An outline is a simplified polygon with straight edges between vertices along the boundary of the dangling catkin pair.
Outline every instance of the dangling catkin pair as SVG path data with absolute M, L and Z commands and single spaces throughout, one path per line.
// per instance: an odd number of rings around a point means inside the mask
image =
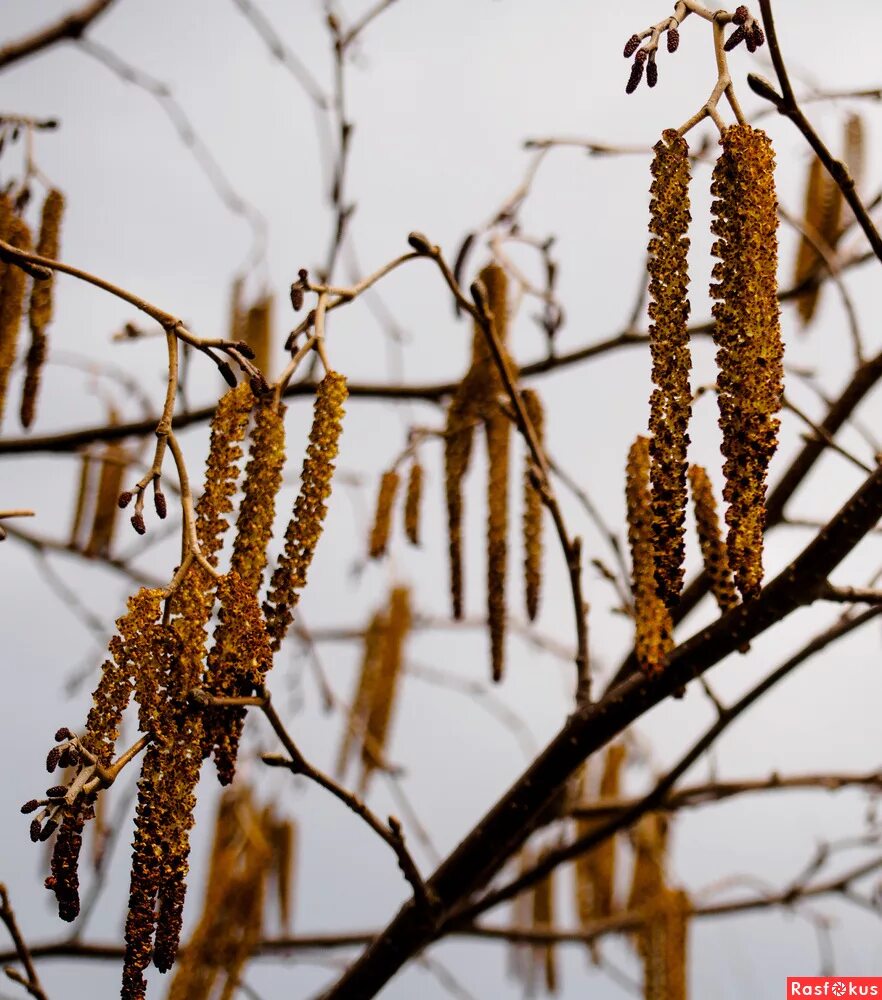
M 777 291 L 777 206 L 774 184 L 774 158 L 768 136 L 744 123 L 724 129 L 711 185 L 715 264 L 711 289 L 718 374 L 717 389 L 724 466 L 727 536 L 725 550 L 719 538 L 713 499 L 705 470 L 687 465 L 688 425 L 691 414 L 688 287 L 689 157 L 687 142 L 674 130 L 667 130 L 655 148 L 651 208 L 649 333 L 654 387 L 650 404 L 650 440 L 638 439 L 631 451 L 628 467 L 628 517 L 632 556 L 638 660 L 647 672 L 661 669 L 672 644 L 670 610 L 676 606 L 682 588 L 687 474 L 691 477 L 702 550 L 717 601 L 725 611 L 735 603 L 730 573 L 744 601 L 754 600 L 760 591 L 767 470 L 776 446 L 784 375 Z

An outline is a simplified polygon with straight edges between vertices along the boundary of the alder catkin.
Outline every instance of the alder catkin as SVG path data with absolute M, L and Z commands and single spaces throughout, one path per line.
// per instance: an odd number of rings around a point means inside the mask
M 524 555 L 524 584 L 526 609 L 529 620 L 533 621 L 537 617 L 540 602 L 542 578 L 542 554 L 543 503 L 541 493 L 533 483 L 533 458 L 527 450 L 524 460 L 523 489 L 523 520 L 522 524 Z M 544 439 L 544 410 L 541 399 L 535 390 L 527 389 L 522 392 L 523 405 L 541 447 Z
M 461 619 L 464 612 L 462 539 L 463 505 L 463 482 L 469 466 L 477 417 L 473 402 L 458 390 L 450 402 L 446 416 L 445 439 L 445 489 L 447 513 L 450 566 L 450 588 L 453 618 Z
M 659 598 L 669 607 L 676 606 L 682 586 L 685 549 L 685 527 L 688 427 L 691 414 L 691 393 L 689 379 L 691 360 L 687 323 L 691 307 L 687 295 L 689 281 L 687 265 L 688 247 L 690 161 L 687 142 L 673 130 L 667 130 L 654 148 L 650 233 L 648 270 L 650 275 L 649 332 L 654 387 L 650 403 L 650 465 L 656 581 Z
M 30 345 L 26 358 L 26 371 L 20 410 L 20 419 L 23 427 L 29 428 L 33 422 L 43 366 L 46 360 L 47 348 L 47 338 L 46 331 L 52 319 L 53 301 L 54 271 L 46 280 L 34 280 L 32 287 L 29 308 Z M 41 222 L 36 251 L 43 258 L 58 259 L 60 247 L 60 229 L 64 206 L 64 196 L 57 189 L 51 189 L 46 196 L 42 209 Z
M 270 370 L 272 346 L 272 312 L 273 300 L 271 296 L 264 296 L 250 307 L 245 318 L 244 329 L 244 340 L 254 353 L 254 364 L 267 378 L 271 378 Z
M 390 594 L 387 616 L 387 627 L 365 724 L 365 733 L 362 751 L 362 769 L 361 788 L 362 792 L 366 789 L 370 776 L 385 753 L 392 721 L 397 704 L 397 697 L 404 665 L 404 648 L 411 624 L 410 594 L 407 588 L 395 587 Z
M 705 568 L 712 592 L 721 611 L 725 612 L 737 604 L 738 600 L 726 549 L 722 536 L 711 482 L 705 469 L 697 465 L 692 465 L 689 470 L 689 477 L 695 514 L 696 527 Z
M 327 509 L 326 502 L 331 493 L 334 462 L 338 452 L 345 402 L 348 395 L 345 377 L 337 372 L 329 370 L 317 387 L 310 439 L 301 475 L 301 485 L 285 535 L 285 546 L 272 577 L 267 602 L 264 606 L 268 628 L 274 651 L 279 648 L 293 617 L 292 611 L 306 582 L 308 570 L 320 538 Z
M 284 407 L 267 402 L 257 407 L 251 432 L 249 460 L 246 466 L 242 500 L 239 509 L 231 566 L 246 586 L 255 593 L 260 590 L 267 559 L 267 548 L 272 537 L 275 511 L 275 500 L 281 486 L 285 455 Z
M 485 422 L 488 460 L 487 515 L 487 609 L 491 648 L 491 669 L 493 681 L 499 682 L 502 678 L 505 666 L 506 584 L 508 549 L 507 541 L 508 529 L 509 451 L 511 425 L 506 415 L 501 410 Z
M 644 970 L 644 997 L 648 1000 L 686 1000 L 688 995 L 687 970 L 687 946 L 688 924 L 691 913 L 691 904 L 686 893 L 663 886 L 648 907 L 647 918 L 639 936 L 639 949 L 642 955 Z
M 69 546 L 74 549 L 79 548 L 80 535 L 87 505 L 92 500 L 91 475 L 91 457 L 88 452 L 82 452 L 80 459 L 80 469 L 77 484 L 77 490 L 69 539 Z
M 122 445 L 111 441 L 102 452 L 100 472 L 90 536 L 84 551 L 87 556 L 106 556 L 110 553 L 119 511 L 118 499 L 127 468 L 126 451 Z
M 378 559 L 386 554 L 390 538 L 393 508 L 400 483 L 400 478 L 398 473 L 393 469 L 384 472 L 381 477 L 378 489 L 374 518 L 369 539 L 369 558 Z
M 783 357 L 777 291 L 777 205 L 774 182 L 774 156 L 768 136 L 746 124 L 727 127 L 720 139 L 723 150 L 715 166 L 711 191 L 714 196 L 712 232 L 718 237 L 712 251 L 720 260 L 713 268 L 714 340 L 717 347 L 719 421 L 723 437 L 727 538 L 728 557 L 743 600 L 755 600 L 761 587 L 766 481 L 769 464 L 776 448 L 783 383 Z
M 9 380 L 16 358 L 27 280 L 27 275 L 22 269 L 11 263 L 5 263 L 0 276 L 0 424 L 4 414 Z M 26 223 L 12 212 L 8 199 L 4 198 L 0 204 L 0 237 L 17 250 L 29 251 L 31 247 L 31 233 Z
M 407 484 L 404 508 L 404 524 L 405 534 L 409 542 L 416 547 L 420 544 L 420 520 L 424 471 L 422 466 L 416 459 L 410 467 Z
M 375 699 L 375 692 L 382 665 L 384 647 L 387 639 L 389 622 L 385 613 L 378 612 L 372 618 L 364 634 L 361 660 L 354 693 L 348 714 L 345 731 L 338 756 L 336 769 L 338 777 L 342 778 L 356 743 L 364 744 L 370 707 Z
M 639 436 L 629 450 L 626 474 L 626 490 L 628 533 L 632 562 L 632 592 L 634 600 L 635 626 L 635 653 L 640 666 L 645 672 L 654 673 L 662 669 L 673 645 L 671 613 L 658 596 L 655 569 L 655 558 L 649 478 L 650 459 L 648 438 Z

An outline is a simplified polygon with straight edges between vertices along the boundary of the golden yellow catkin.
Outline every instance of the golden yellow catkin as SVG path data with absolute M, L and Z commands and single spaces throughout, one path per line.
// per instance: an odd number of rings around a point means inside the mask
M 248 697 L 263 681 L 272 664 L 272 653 L 266 628 L 255 594 L 233 570 L 219 581 L 217 592 L 220 608 L 218 623 L 214 633 L 214 642 L 206 661 L 204 689 L 215 697 Z M 218 707 L 204 711 L 204 755 L 213 750 L 220 783 L 226 785 L 233 781 L 239 742 L 246 712 L 244 708 Z
M 652 513 L 649 484 L 649 439 L 640 435 L 629 450 L 626 474 L 626 490 L 628 533 L 632 562 L 632 588 L 635 618 L 635 653 L 641 668 L 650 674 L 662 670 L 673 644 L 671 614 L 658 595 L 656 583 L 654 540 L 652 529 Z
M 774 156 L 768 136 L 746 124 L 727 127 L 721 138 L 722 151 L 714 169 L 712 186 L 715 242 L 712 251 L 720 260 L 713 268 L 714 340 L 717 347 L 719 421 L 723 437 L 727 538 L 729 560 L 742 598 L 747 601 L 757 598 L 761 584 L 766 481 L 769 464 L 776 448 L 783 383 L 783 357 L 777 291 L 777 205 L 774 182 Z
M 799 285 L 809 278 L 825 275 L 828 269 L 825 260 L 833 253 L 840 234 L 842 209 L 844 202 L 840 187 L 830 176 L 817 156 L 813 156 L 809 166 L 806 183 L 801 233 L 794 271 L 794 284 Z M 797 310 L 803 326 L 808 325 L 814 317 L 821 296 L 822 284 L 818 283 L 800 295 L 797 300 Z
M 532 924 L 534 931 L 553 931 L 555 927 L 555 895 L 554 870 L 537 883 L 533 891 L 533 901 Z M 534 962 L 537 971 L 541 970 L 546 991 L 551 994 L 557 993 L 558 983 L 557 949 L 553 941 L 543 945 L 536 946 L 533 950 Z
M 848 116 L 845 123 L 844 140 L 844 159 L 853 180 L 857 189 L 861 188 L 864 177 L 866 165 L 866 142 L 864 122 L 859 114 L 853 113 Z
M 20 409 L 20 419 L 23 427 L 29 428 L 33 422 L 43 366 L 46 360 L 47 348 L 47 338 L 46 331 L 52 319 L 54 272 L 50 278 L 33 282 L 29 307 L 29 323 L 31 340 L 26 359 L 26 372 Z M 64 209 L 64 196 L 55 188 L 48 192 L 42 208 L 41 222 L 36 251 L 39 256 L 56 260 L 59 256 L 61 221 Z
M 665 866 L 667 846 L 668 826 L 667 818 L 663 813 L 653 812 L 644 815 L 632 829 L 631 836 L 634 864 L 627 904 L 627 911 L 635 911 L 651 902 L 665 884 Z
M 388 634 L 389 619 L 384 612 L 376 612 L 365 630 L 362 654 L 355 690 L 350 706 L 345 729 L 338 756 L 336 769 L 338 776 L 342 778 L 354 748 L 359 743 L 364 744 L 369 711 L 375 697 L 375 692 L 382 665 L 384 648 Z
M 106 446 L 102 455 L 100 473 L 90 536 L 84 551 L 87 556 L 106 556 L 110 553 L 119 511 L 119 498 L 127 467 L 127 454 L 125 448 L 113 441 Z
M 338 452 L 345 402 L 348 395 L 345 377 L 338 372 L 328 371 L 317 388 L 310 439 L 301 475 L 301 485 L 285 535 L 285 546 L 272 577 L 267 602 L 264 606 L 269 633 L 275 650 L 279 648 L 293 617 L 292 611 L 307 580 L 307 574 L 320 538 L 327 509 L 326 502 L 331 493 L 334 462 Z
M 541 493 L 534 485 L 532 471 L 533 465 L 532 456 L 526 451 L 524 462 L 523 487 L 523 517 L 522 524 L 524 555 L 524 585 L 526 610 L 529 620 L 534 621 L 538 613 L 541 593 L 543 547 L 542 543 L 543 505 Z M 524 408 L 541 446 L 544 439 L 544 410 L 541 399 L 535 390 L 525 389 L 522 394 Z
M 686 1000 L 688 994 L 687 967 L 687 941 L 691 904 L 686 893 L 663 886 L 648 908 L 647 920 L 639 934 L 639 949 L 643 960 L 644 976 L 644 997 L 648 1000 Z
M 676 606 L 682 586 L 685 549 L 685 527 L 688 427 L 691 414 L 691 392 L 689 378 L 691 363 L 687 325 L 690 309 L 688 297 L 689 203 L 690 162 L 687 142 L 673 130 L 667 130 L 654 148 L 649 251 L 649 337 L 654 388 L 650 399 L 650 466 L 656 582 L 660 599 L 669 607 Z
M 297 826 L 293 821 L 272 819 L 271 816 L 264 822 L 265 832 L 270 842 L 273 854 L 273 871 L 276 884 L 279 920 L 283 931 L 290 932 L 294 893 L 294 875 L 297 846 Z
M 722 537 L 712 485 L 705 468 L 693 464 L 689 470 L 689 478 L 695 514 L 696 526 L 705 569 L 711 588 L 720 610 L 724 612 L 735 606 L 738 601 L 727 553 Z
M 610 916 L 615 910 L 614 898 L 617 842 L 615 837 L 610 837 L 595 847 L 577 857 L 575 865 L 576 899 L 578 916 L 583 927 L 598 919 Z M 599 788 L 599 800 L 604 801 L 615 801 L 619 796 L 622 766 L 625 760 L 625 746 L 615 743 L 606 753 Z M 596 827 L 596 820 L 580 819 L 576 824 L 577 838 L 586 835 Z M 585 792 L 583 783 L 583 797 Z
M 227 516 L 233 509 L 232 498 L 236 492 L 240 471 L 238 463 L 242 456 L 241 444 L 245 435 L 254 398 L 247 381 L 226 392 L 219 401 L 211 423 L 210 447 L 206 464 L 204 492 L 196 505 L 196 528 L 198 541 L 204 555 L 211 565 L 216 566 L 223 537 L 229 526 Z
M 458 391 L 452 398 L 447 411 L 445 433 L 445 491 L 447 512 L 450 571 L 450 587 L 453 617 L 460 620 L 464 612 L 462 538 L 463 504 L 463 482 L 469 466 L 477 417 L 472 401 Z
M 228 340 L 234 342 L 245 339 L 245 311 L 243 304 L 244 278 L 238 274 L 231 284 L 230 292 L 228 322 Z
M 77 484 L 77 491 L 75 500 L 69 540 L 69 546 L 74 549 L 79 548 L 80 536 L 86 509 L 92 498 L 91 478 L 90 474 L 92 461 L 88 452 L 81 453 L 80 468 Z
M 424 471 L 422 466 L 416 459 L 410 467 L 407 484 L 404 508 L 404 524 L 405 534 L 409 542 L 416 547 L 420 544 L 420 520 Z
M 275 500 L 281 486 L 285 455 L 284 405 L 277 408 L 271 401 L 257 406 L 251 433 L 249 460 L 246 468 L 242 499 L 239 509 L 231 566 L 246 586 L 255 593 L 260 590 L 267 561 L 267 548 L 271 540 L 275 513 Z
M 378 559 L 386 554 L 390 538 L 393 508 L 400 483 L 400 478 L 398 473 L 393 469 L 384 472 L 381 477 L 378 489 L 374 518 L 369 539 L 369 558 Z
M 0 424 L 4 414 L 9 380 L 16 358 L 27 280 L 26 272 L 9 262 L 3 268 L 0 283 Z M 27 251 L 31 249 L 31 235 L 27 224 L 12 212 L 7 198 L 0 205 L 0 237 L 16 249 Z
M 272 296 L 264 296 L 256 301 L 248 310 L 245 320 L 244 329 L 244 340 L 254 352 L 254 364 L 266 377 L 268 381 L 273 377 L 270 370 L 272 359 L 272 314 L 273 300 Z
M 384 756 L 397 703 L 397 698 L 404 667 L 404 648 L 411 624 L 410 594 L 406 587 L 396 587 L 390 593 L 387 617 L 388 622 L 365 725 L 365 734 L 362 750 L 362 766 L 361 791 L 365 790 L 370 777 L 377 765 L 378 759 Z

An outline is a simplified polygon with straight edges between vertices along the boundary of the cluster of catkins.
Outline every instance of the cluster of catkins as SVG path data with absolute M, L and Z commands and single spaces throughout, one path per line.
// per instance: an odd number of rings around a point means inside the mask
M 312 427 L 299 492 L 263 608 L 259 602 L 285 459 L 284 408 L 265 395 L 257 399 L 246 382 L 224 394 L 213 417 L 204 491 L 196 507 L 196 535 L 205 563 L 216 568 L 239 483 L 243 443 L 250 430 L 250 444 L 229 570 L 217 577 L 195 559 L 162 609 L 164 591 L 142 589 L 130 599 L 127 613 L 118 620 L 83 734 L 77 737 L 60 729 L 47 763 L 50 771 L 60 764 L 74 773 L 68 783 L 48 789 L 46 799 L 27 802 L 23 812 L 42 810 L 30 825 L 33 840 L 47 839 L 57 830 L 47 888 L 54 890 L 62 919 L 74 920 L 79 910 L 77 864 L 85 822 L 93 816 L 96 795 L 114 778 L 114 755 L 123 715 L 133 696 L 138 705 L 139 729 L 150 736 L 138 785 L 122 994 L 124 1000 L 137 1000 L 145 995 L 144 971 L 151 960 L 163 972 L 173 964 L 180 937 L 195 793 L 203 760 L 213 755 L 220 783 L 227 786 L 234 776 L 245 708 L 212 703 L 213 699 L 248 697 L 260 690 L 299 597 L 323 527 L 347 392 L 344 376 L 330 370 L 317 387 Z M 210 645 L 208 632 L 215 603 L 220 607 Z
M 30 342 L 25 361 L 25 376 L 19 411 L 20 421 L 24 428 L 30 428 L 35 417 L 37 401 L 48 345 L 47 333 L 53 311 L 53 274 L 31 270 L 27 272 L 11 261 L 0 260 L 0 423 L 5 409 L 10 376 L 17 359 L 21 321 L 27 296 L 28 272 L 34 275 L 27 311 L 30 334 Z M 64 209 L 64 197 L 58 190 L 50 189 L 43 203 L 37 245 L 33 248 L 31 231 L 20 210 L 24 208 L 23 200 L 13 201 L 7 193 L 0 194 L 0 239 L 16 250 L 28 252 L 33 250 L 41 257 L 55 260 L 59 255 L 61 222 Z
M 626 492 L 632 563 L 637 658 L 645 671 L 661 670 L 672 645 L 672 612 L 682 591 L 687 480 L 691 484 L 700 544 L 712 590 L 723 612 L 737 603 L 736 588 L 745 602 L 756 599 L 761 587 L 767 470 L 776 447 L 783 382 L 783 358 L 777 291 L 777 207 L 774 184 L 774 157 L 767 135 L 745 123 L 725 128 L 711 186 L 715 263 L 711 289 L 718 374 L 717 393 L 722 441 L 726 535 L 723 543 L 707 471 L 687 464 L 688 426 L 691 413 L 688 286 L 689 156 L 687 143 L 675 130 L 666 131 L 655 148 L 650 223 L 650 337 L 653 389 L 650 404 L 650 438 L 638 437 L 628 455 Z

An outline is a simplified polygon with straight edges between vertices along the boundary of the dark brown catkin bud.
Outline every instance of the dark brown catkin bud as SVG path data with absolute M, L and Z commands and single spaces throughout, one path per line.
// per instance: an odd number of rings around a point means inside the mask
M 31 341 L 26 361 L 26 372 L 20 411 L 21 424 L 26 428 L 30 427 L 34 419 L 41 376 L 47 353 L 47 341 L 46 332 L 52 317 L 54 271 L 46 280 L 35 280 L 32 289 L 29 307 L 29 325 L 31 333 Z M 57 259 L 60 247 L 59 233 L 64 206 L 64 197 L 58 190 L 52 189 L 48 193 L 43 205 L 36 254 L 51 259 Z
M 400 482 L 400 477 L 394 469 L 383 473 L 379 484 L 374 519 L 369 540 L 369 556 L 373 559 L 378 559 L 385 555 L 387 551 L 390 537 L 392 512 Z
M 626 94 L 631 94 L 636 90 L 643 76 L 644 68 L 644 62 L 635 58 L 625 90 Z
M 648 62 L 646 70 L 647 84 L 650 88 L 654 88 L 658 81 L 658 71 L 655 59 L 651 57 Z
M 136 512 L 130 519 L 132 526 L 138 535 L 143 535 L 146 533 L 146 525 L 143 516 L 140 512 Z
M 53 747 L 48 753 L 46 760 L 46 768 L 47 772 L 52 773 L 57 767 L 59 763 L 61 752 L 61 747 Z
M 154 506 L 158 517 L 164 520 L 167 516 L 167 501 L 163 492 L 157 489 L 154 493 Z
M 724 47 L 725 52 L 731 51 L 747 38 L 749 49 L 751 44 L 750 37 L 746 32 L 744 26 L 738 26 L 725 42 Z
M 624 58 L 630 58 L 637 49 L 640 43 L 640 37 L 636 34 L 632 34 L 624 46 L 623 54 Z
M 406 537 L 411 544 L 416 546 L 420 545 L 420 520 L 423 480 L 424 476 L 423 467 L 418 461 L 414 461 L 410 468 L 407 486 L 404 509 L 404 524 Z
M 680 39 L 680 35 L 678 29 L 675 27 L 671 27 L 667 33 L 667 51 L 672 54 L 678 50 Z
M 746 5 L 739 5 L 736 9 L 732 16 L 732 21 L 737 25 L 743 25 L 749 17 L 749 11 Z
M 22 805 L 20 810 L 22 814 L 28 814 L 34 812 L 39 806 L 39 801 L 35 799 L 31 799 Z
M 723 438 L 721 448 L 726 460 L 724 465 L 728 558 L 744 601 L 758 597 L 763 573 L 762 564 L 767 468 L 776 449 L 783 384 L 783 347 L 781 339 L 777 285 L 777 204 L 774 181 L 774 155 L 767 134 L 744 124 L 725 128 L 720 141 L 723 148 L 714 170 L 711 192 L 714 197 L 712 232 L 718 237 L 711 250 L 720 260 L 713 268 L 714 340 L 717 347 L 719 421 Z
M 650 399 L 652 522 L 658 596 L 669 608 L 677 604 L 682 585 L 685 550 L 685 527 L 688 427 L 691 414 L 691 392 L 689 378 L 691 362 L 687 324 L 691 306 L 688 299 L 689 201 L 690 164 L 687 142 L 673 130 L 667 130 L 654 149 L 649 251 L 648 268 L 650 276 L 649 333 L 654 388 Z

